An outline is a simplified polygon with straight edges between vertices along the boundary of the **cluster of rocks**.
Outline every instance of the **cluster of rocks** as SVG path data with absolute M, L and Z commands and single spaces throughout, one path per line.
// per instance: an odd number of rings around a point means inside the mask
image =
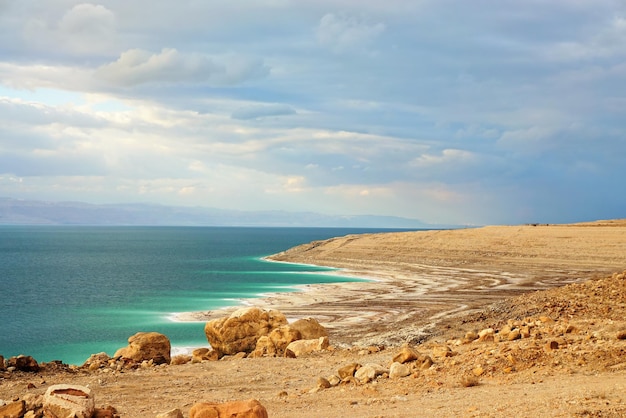
M 568 364 L 583 366 L 594 355 L 612 360 L 605 352 L 623 353 L 626 336 L 626 329 L 622 328 L 609 332 L 590 329 L 583 324 L 576 325 L 565 319 L 553 319 L 547 316 L 539 316 L 520 319 L 509 319 L 500 326 L 465 332 L 463 337 L 440 341 L 433 340 L 418 346 L 403 345 L 397 353 L 385 364 L 363 362 L 346 364 L 330 376 L 319 377 L 313 392 L 345 384 L 365 384 L 382 379 L 395 379 L 407 377 L 426 378 L 439 375 L 443 372 L 450 372 L 460 377 L 461 386 L 474 386 L 480 377 L 502 373 L 506 374 L 534 367 L 557 367 L 564 361 Z M 378 351 L 376 347 L 372 347 L 368 350 L 362 350 L 363 356 Z M 626 363 L 617 359 L 617 364 L 609 368 L 626 367 Z
M 296 357 L 304 353 L 327 348 L 329 343 L 327 330 L 316 320 L 312 318 L 301 319 L 289 324 L 284 314 L 276 310 L 265 311 L 256 307 L 248 307 L 237 310 L 227 317 L 212 320 L 207 322 L 204 329 L 208 341 L 215 352 L 213 356 L 220 358 L 226 355 L 240 355 L 244 353 L 249 357 L 283 356 Z
M 16 400 L 0 406 L 0 417 L 7 418 L 66 418 L 70 417 L 75 418 L 119 418 L 114 407 L 96 408 L 93 395 L 90 388 L 81 385 L 59 384 L 50 386 L 43 395 L 37 395 L 29 393 Z
M 204 332 L 212 348 L 198 348 L 190 355 L 171 356 L 171 342 L 165 335 L 155 332 L 140 332 L 128 338 L 128 345 L 117 350 L 112 358 L 103 352 L 91 355 L 80 368 L 56 362 L 51 363 L 68 371 L 87 370 L 91 372 L 113 373 L 131 369 L 192 362 L 215 361 L 222 359 L 275 356 L 296 357 L 329 347 L 328 332 L 313 318 L 300 319 L 290 324 L 281 312 L 274 310 L 267 311 L 254 307 L 247 307 L 234 312 L 229 316 L 207 322 Z M 43 396 L 28 394 L 9 403 L 0 402 L 0 418 L 63 418 L 67 417 L 84 418 L 114 418 L 118 416 L 114 407 L 96 408 L 90 388 L 76 385 L 55 385 L 49 387 Z M 243 418 L 267 418 L 267 410 L 256 400 L 230 402 L 222 404 L 205 402 L 194 405 L 190 411 L 190 418 L 205 418 L 225 416 Z M 30 356 L 19 355 L 6 360 L 0 355 L 0 370 L 30 372 L 39 372 L 47 363 L 40 364 Z M 177 408 L 157 416 L 157 418 L 183 418 L 182 412 Z
M 26 394 L 18 400 L 7 403 L 0 402 L 0 417 L 5 418 L 120 418 L 115 408 L 110 406 L 103 408 L 96 408 L 93 394 L 90 388 L 80 385 L 59 384 L 50 386 L 43 395 Z M 203 402 L 194 404 L 191 408 L 189 418 L 217 418 L 221 417 L 242 418 L 268 418 L 267 410 L 259 401 L 252 399 L 251 400 L 220 403 Z M 178 408 L 156 415 L 156 418 L 184 418 L 182 411 Z

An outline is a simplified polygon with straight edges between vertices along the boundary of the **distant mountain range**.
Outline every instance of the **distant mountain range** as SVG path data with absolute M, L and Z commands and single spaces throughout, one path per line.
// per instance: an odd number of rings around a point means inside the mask
M 265 211 L 243 211 L 196 207 L 182 207 L 147 204 L 91 204 L 79 202 L 56 202 L 0 198 L 0 224 L 9 225 L 115 225 L 196 226 L 247 226 L 270 227 L 350 227 L 393 228 L 437 228 L 450 226 L 428 224 L 418 220 L 400 217 L 367 215 L 349 216 L 335 216 L 309 212 Z

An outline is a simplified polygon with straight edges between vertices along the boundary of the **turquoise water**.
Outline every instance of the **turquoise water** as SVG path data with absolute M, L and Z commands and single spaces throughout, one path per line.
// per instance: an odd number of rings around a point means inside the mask
M 168 335 L 174 347 L 207 346 L 203 330 L 204 322 L 172 322 L 171 313 L 214 309 L 237 304 L 233 299 L 254 297 L 266 292 L 291 291 L 293 285 L 354 280 L 317 272 L 332 270 L 310 266 L 265 262 L 260 258 L 302 243 L 353 233 L 376 232 L 372 229 L 316 228 L 232 228 L 210 227 L 104 227 L 64 226 L 0 226 L 0 355 L 7 357 L 20 354 L 31 355 L 39 361 L 61 360 L 70 364 L 82 364 L 91 354 L 104 351 L 111 355 L 119 348 L 126 345 L 128 337 L 140 331 L 155 331 Z

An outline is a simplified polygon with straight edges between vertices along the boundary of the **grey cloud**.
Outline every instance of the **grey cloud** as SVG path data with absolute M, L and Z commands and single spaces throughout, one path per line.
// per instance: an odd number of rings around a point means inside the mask
M 252 79 L 265 77 L 269 73 L 269 69 L 262 60 L 232 55 L 216 58 L 197 53 L 182 53 L 173 48 L 165 48 L 159 54 L 139 49 L 128 50 L 120 55 L 119 59 L 114 62 L 104 65 L 97 69 L 95 75 L 99 78 L 119 86 L 132 86 L 151 83 L 189 83 L 193 82 L 206 83 L 213 85 L 233 85 Z
M 231 116 L 232 119 L 244 120 L 259 119 L 267 117 L 278 116 L 293 115 L 297 113 L 290 105 L 276 104 L 268 104 L 266 105 L 258 105 L 242 107 L 234 111 Z

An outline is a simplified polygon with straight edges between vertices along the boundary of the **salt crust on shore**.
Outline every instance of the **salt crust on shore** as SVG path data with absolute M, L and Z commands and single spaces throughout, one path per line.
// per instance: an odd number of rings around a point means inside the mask
M 244 304 L 279 310 L 293 318 L 314 316 L 330 330 L 338 343 L 400 343 L 406 336 L 429 332 L 437 320 L 479 309 L 490 303 L 533 290 L 540 290 L 575 282 L 623 269 L 626 265 L 626 219 L 574 224 L 542 225 L 492 226 L 480 228 L 353 235 L 305 244 L 271 256 L 266 260 L 332 267 L 340 270 L 320 274 L 343 275 L 369 281 L 294 286 L 299 292 L 269 294 L 257 299 L 240 300 L 239 305 L 213 311 L 178 313 L 176 319 L 182 321 L 205 321 L 226 315 Z

